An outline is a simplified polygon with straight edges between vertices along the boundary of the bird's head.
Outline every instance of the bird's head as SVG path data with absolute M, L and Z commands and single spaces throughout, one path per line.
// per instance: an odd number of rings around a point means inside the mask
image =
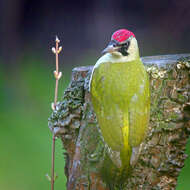
M 136 58 L 139 54 L 138 45 L 135 36 L 131 31 L 125 29 L 121 29 L 119 30 L 118 30 L 112 34 L 111 40 L 107 47 L 104 49 L 102 53 L 104 54 L 106 53 L 110 53 L 114 55 L 130 57 L 130 59 Z

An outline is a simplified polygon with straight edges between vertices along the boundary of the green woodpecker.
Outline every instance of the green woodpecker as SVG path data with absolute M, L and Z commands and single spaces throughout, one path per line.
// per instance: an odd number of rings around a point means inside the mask
M 103 51 L 104 55 L 98 60 L 93 69 L 90 81 L 90 90 L 92 103 L 104 140 L 114 153 L 116 151 L 120 161 L 116 163 L 117 167 L 127 170 L 135 161 L 138 154 L 140 145 L 145 136 L 149 120 L 150 105 L 149 80 L 145 68 L 140 58 L 137 41 L 133 33 L 125 29 L 121 29 L 113 33 L 111 40 L 106 49 Z

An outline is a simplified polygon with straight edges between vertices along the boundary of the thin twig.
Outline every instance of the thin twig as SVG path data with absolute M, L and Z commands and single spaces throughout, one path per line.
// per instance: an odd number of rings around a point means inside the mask
M 56 43 L 56 48 L 53 47 L 52 50 L 55 55 L 56 55 L 56 70 L 54 71 L 54 75 L 56 80 L 55 91 L 54 101 L 54 105 L 51 107 L 55 107 L 52 109 L 56 109 L 57 98 L 58 94 L 58 82 L 62 75 L 61 71 L 60 73 L 59 70 L 58 59 L 58 55 L 62 49 L 61 45 L 59 48 L 59 45 L 60 41 L 57 36 L 56 37 L 56 41 L 55 39 Z
M 57 98 L 58 92 L 58 79 L 56 79 L 55 91 L 54 104 L 54 109 L 56 109 Z
M 56 110 L 57 99 L 58 93 L 58 84 L 60 77 L 61 79 L 62 73 L 60 72 L 59 71 L 58 59 L 58 55 L 61 51 L 62 49 L 61 45 L 59 48 L 59 43 L 60 41 L 56 35 L 56 41 L 55 39 L 56 44 L 56 48 L 54 48 L 53 46 L 52 51 L 56 56 L 56 70 L 54 72 L 54 76 L 56 80 L 55 88 L 55 92 L 54 103 L 52 105 L 52 109 L 55 110 Z M 51 190 L 54 190 L 54 185 L 55 179 L 54 175 L 55 161 L 55 144 L 56 136 L 54 133 L 52 141 L 52 158 L 51 175 Z
M 54 185 L 55 179 L 54 175 L 55 161 L 55 139 L 56 139 L 55 135 L 53 135 L 52 144 L 52 161 L 51 176 L 51 190 L 54 190 Z

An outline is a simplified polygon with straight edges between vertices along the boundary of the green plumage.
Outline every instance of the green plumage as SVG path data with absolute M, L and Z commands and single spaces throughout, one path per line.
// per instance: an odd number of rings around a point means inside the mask
M 121 156 L 122 164 L 123 165 L 125 161 L 129 164 L 131 153 L 131 148 L 139 146 L 144 138 L 146 131 L 149 119 L 150 96 L 149 93 L 149 82 L 147 74 L 143 64 L 142 64 L 140 58 L 133 61 L 127 62 L 110 62 L 103 59 L 99 63 L 94 69 L 91 80 L 90 86 L 91 98 L 94 110 L 96 114 L 98 122 L 100 126 L 102 134 L 106 143 L 113 149 L 111 150 L 119 151 Z M 128 155 L 126 158 L 122 156 L 123 155 Z

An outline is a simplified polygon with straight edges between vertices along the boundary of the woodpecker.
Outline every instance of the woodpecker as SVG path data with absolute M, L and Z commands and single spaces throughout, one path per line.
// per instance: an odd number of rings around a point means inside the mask
M 103 51 L 103 56 L 99 58 L 94 67 L 91 75 L 90 84 L 90 90 L 92 105 L 98 121 L 104 140 L 111 149 L 113 151 L 119 153 L 120 164 L 116 164 L 117 167 L 127 171 L 136 160 L 135 156 L 138 155 L 140 145 L 145 137 L 149 121 L 150 104 L 149 81 L 147 73 L 139 55 L 139 51 L 137 41 L 134 34 L 128 30 L 124 29 L 120 29 L 113 33 L 110 41 L 108 45 Z

